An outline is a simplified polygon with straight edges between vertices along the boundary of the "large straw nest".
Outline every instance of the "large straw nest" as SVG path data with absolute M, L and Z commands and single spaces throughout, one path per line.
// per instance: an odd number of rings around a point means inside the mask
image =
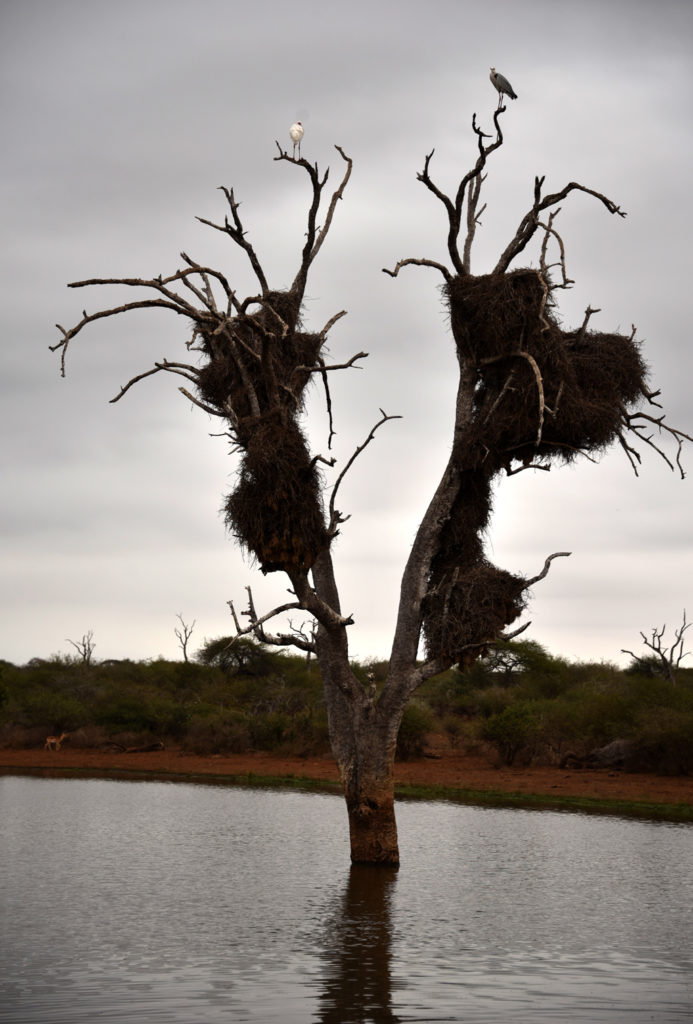
M 453 333 L 460 359 L 477 367 L 478 381 L 475 397 L 475 416 L 466 441 L 497 466 L 518 462 L 574 459 L 580 451 L 593 452 L 605 449 L 615 440 L 622 425 L 624 407 L 634 404 L 643 393 L 648 372 L 633 337 L 589 331 L 563 331 L 556 321 L 550 296 L 537 271 L 520 269 L 511 274 L 453 279 L 446 287 Z
M 227 524 L 235 536 L 258 560 L 263 572 L 295 569 L 308 570 L 328 541 L 322 506 L 320 478 L 314 463 L 309 456 L 305 439 L 296 423 L 276 415 L 261 422 L 257 421 L 247 443 L 233 492 L 227 498 L 225 508 Z
M 477 375 L 472 410 L 455 443 L 451 459 L 458 472 L 458 490 L 448 518 L 442 528 L 423 607 L 423 631 L 428 656 L 468 664 L 520 614 L 526 602 L 527 580 L 492 566 L 483 553 L 483 535 L 490 517 L 492 480 L 501 471 L 523 464 L 545 465 L 555 460 L 569 462 L 581 452 L 595 453 L 613 443 L 624 424 L 624 411 L 643 395 L 647 370 L 633 337 L 587 331 L 562 331 L 554 313 L 551 292 L 537 271 L 524 269 L 509 274 L 454 278 L 444 287 L 460 364 Z

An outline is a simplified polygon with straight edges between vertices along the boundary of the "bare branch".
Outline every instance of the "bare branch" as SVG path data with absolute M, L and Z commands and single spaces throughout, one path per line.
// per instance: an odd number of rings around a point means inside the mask
M 131 387 L 140 381 L 164 370 L 164 366 L 160 364 L 156 364 L 153 368 L 138 375 L 130 379 L 126 385 L 121 387 L 120 391 L 115 397 L 111 399 L 109 404 L 117 403 L 127 392 Z
M 681 460 L 684 441 L 693 442 L 693 436 L 670 426 L 665 421 L 665 414 L 655 417 L 643 412 L 629 413 L 626 408 L 622 406 L 621 415 L 624 429 L 618 433 L 618 439 L 628 458 L 636 476 L 638 475 L 637 464 L 641 464 L 641 456 L 633 446 L 627 442 L 624 431 L 629 431 L 640 441 L 656 451 L 659 455 L 673 471 L 677 468 L 681 478 L 685 480 L 685 473 Z M 652 434 L 647 434 L 643 432 L 647 424 L 651 424 L 656 427 L 659 434 L 663 433 L 676 443 L 676 455 L 673 462 L 664 451 L 653 439 Z M 658 404 L 645 392 L 645 397 L 654 405 Z M 654 391 L 653 396 L 660 393 Z
M 110 404 L 114 404 L 122 398 L 132 386 L 142 380 L 159 372 L 164 371 L 178 374 L 184 376 L 195 384 L 197 383 L 198 377 L 197 371 L 191 365 L 170 362 L 165 359 L 160 362 L 155 363 L 155 366 L 151 369 L 133 377 L 119 392 L 114 398 L 110 400 Z
M 558 557 L 569 557 L 571 552 L 560 551 L 552 554 L 546 558 L 542 571 L 534 577 L 526 581 L 523 590 L 527 590 L 535 584 L 546 577 L 550 569 L 551 564 L 554 559 Z
M 513 238 L 502 254 L 493 271 L 494 274 L 505 273 L 513 259 L 522 252 L 540 226 L 539 213 L 544 210 L 553 206 L 565 199 L 570 192 L 577 190 L 596 198 L 605 206 L 609 213 L 623 217 L 627 214 L 616 204 L 601 193 L 575 182 L 571 182 L 560 191 L 541 198 L 541 189 L 545 177 L 536 177 L 534 191 L 535 197 L 533 206 L 523 218 Z
M 347 310 L 341 310 L 330 318 L 319 332 L 318 332 L 321 338 L 325 339 L 332 328 L 341 318 L 347 315 Z
M 331 449 L 332 440 L 335 435 L 332 411 L 332 403 L 327 374 L 324 359 L 319 354 L 318 361 L 322 371 L 321 375 L 325 394 L 326 408 L 328 419 L 328 450 Z
M 497 639 L 500 641 L 507 642 L 510 641 L 527 630 L 532 623 L 530 620 L 509 633 L 500 633 Z
M 585 317 L 576 337 L 576 342 L 580 342 L 584 339 L 588 324 L 589 321 L 592 315 L 602 311 L 599 309 L 594 309 L 588 306 L 585 312 Z
M 84 664 L 90 665 L 92 660 L 94 650 L 96 645 L 93 641 L 93 631 L 91 630 L 84 634 L 81 640 L 76 642 L 68 638 L 65 640 L 77 650 Z
M 208 414 L 220 418 L 231 418 L 229 411 L 224 413 L 203 402 L 189 392 L 186 388 L 179 386 L 178 391 L 192 403 Z
M 292 285 L 291 290 L 298 298 L 302 299 L 310 266 L 316 257 L 330 228 L 338 200 L 342 198 L 352 170 L 352 161 L 339 145 L 334 146 L 347 165 L 342 181 L 332 196 L 322 230 L 317 227 L 317 216 L 321 200 L 322 190 L 329 176 L 329 170 L 320 178 L 317 164 L 313 165 L 303 158 L 297 159 L 290 155 L 276 142 L 279 155 L 275 157 L 275 161 L 285 161 L 303 167 L 310 177 L 313 191 L 313 197 L 309 211 L 305 243 L 303 247 L 300 267 Z
M 352 159 L 346 155 L 340 146 L 335 145 L 335 148 L 339 153 L 347 165 L 342 182 L 333 194 L 324 224 L 310 252 L 310 262 L 313 262 L 319 251 L 330 228 L 334 214 L 337 202 L 341 199 L 351 174 L 353 163 Z
M 120 314 L 131 310 L 158 307 L 171 309 L 179 315 L 190 316 L 189 310 L 174 302 L 161 299 L 148 299 L 125 304 L 89 315 L 84 312 L 82 320 L 74 327 L 68 330 L 56 323 L 56 327 L 63 333 L 63 339 L 55 344 L 48 347 L 50 351 L 61 350 L 61 376 L 65 378 L 65 362 L 68 345 L 73 338 L 87 325 L 100 319 Z M 111 283 L 94 281 L 95 282 L 83 282 L 79 284 L 100 283 Z
M 683 648 L 685 631 L 693 624 L 687 621 L 685 608 L 683 614 L 683 624 L 674 632 L 674 642 L 670 648 L 664 647 L 662 641 L 667 627 L 665 623 L 661 630 L 652 629 L 652 636 L 649 640 L 643 632 L 640 633 L 643 643 L 659 659 L 662 675 L 671 682 L 675 682 L 677 672 L 683 658 L 689 656 L 690 652 L 684 652 Z M 648 666 L 644 657 L 636 655 L 631 651 L 626 649 L 621 649 L 622 653 L 630 654 L 638 665 L 647 670 Z
M 472 119 L 472 129 L 477 137 L 478 155 L 475 165 L 460 181 L 454 200 L 444 193 L 431 179 L 430 166 L 435 150 L 426 155 L 423 170 L 417 174 L 417 178 L 445 207 L 448 223 L 447 248 L 455 274 L 462 275 L 470 272 L 471 249 L 481 213 L 484 208 L 478 210 L 481 187 L 484 179 L 483 171 L 490 154 L 502 145 L 503 137 L 499 119 L 506 107 L 500 106 L 493 115 L 496 132 L 494 140 L 487 145 L 484 140 L 492 138 L 478 126 L 475 113 Z M 429 266 L 439 270 L 448 282 L 453 276 L 448 269 L 436 261 L 409 259 L 400 261 L 394 271 L 384 270 L 391 276 L 396 276 L 400 268 L 407 265 Z M 458 240 L 462 223 L 465 199 L 467 201 L 466 232 L 463 255 L 459 253 Z
M 227 603 L 234 621 L 235 626 L 237 634 L 240 634 L 241 628 L 238 618 L 236 614 L 234 605 L 232 601 L 228 599 Z
M 410 265 L 424 266 L 439 270 L 448 282 L 452 280 L 452 276 L 447 267 L 435 261 L 423 258 L 408 258 L 399 261 L 393 271 L 383 267 L 381 271 L 394 278 L 398 276 L 399 271 L 404 267 Z
M 542 278 L 548 285 L 548 275 L 550 268 L 546 263 L 546 254 L 548 245 L 549 237 L 552 236 L 556 239 L 559 249 L 560 256 L 559 265 L 561 269 L 562 281 L 560 285 L 556 284 L 552 285 L 549 290 L 553 290 L 553 288 L 568 288 L 575 282 L 567 277 L 565 262 L 565 250 L 563 240 L 553 226 L 553 222 L 555 218 L 560 212 L 560 207 L 556 210 L 551 212 L 548 221 L 548 225 L 538 221 L 538 226 L 542 228 L 545 233 L 542 243 L 540 255 L 540 263 Z
M 537 435 L 535 441 L 535 447 L 539 448 L 542 438 L 544 419 L 545 404 L 542 374 L 534 357 L 528 352 L 522 351 L 517 354 L 525 359 L 529 364 L 533 371 L 537 388 L 539 409 L 538 410 L 538 422 Z
M 371 442 L 374 438 L 376 431 L 385 423 L 394 419 L 403 418 L 399 415 L 388 415 L 380 408 L 381 418 L 373 427 L 364 442 L 356 448 L 347 462 L 344 468 L 338 477 L 333 487 L 329 505 L 330 532 L 334 535 L 340 522 L 346 521 L 342 516 L 335 508 L 335 502 L 340 485 L 356 459 Z
M 269 289 L 265 275 L 252 245 L 245 238 L 245 233 L 238 211 L 240 204 L 235 201 L 233 190 L 223 186 L 219 186 L 219 190 L 223 191 L 230 208 L 233 223 L 232 225 L 226 217 L 223 225 L 218 225 L 211 221 L 200 217 L 195 218 L 200 222 L 217 230 L 227 234 L 239 247 L 245 251 L 254 272 L 260 284 L 264 296 Z
M 359 352 L 344 363 L 327 365 L 321 360 L 320 365 L 316 366 L 300 365 L 295 368 L 294 373 L 324 373 L 329 371 L 340 370 L 353 367 L 355 362 L 360 359 L 368 357 L 369 353 L 363 352 Z M 355 368 L 361 369 L 359 366 Z
M 260 642 L 271 643 L 263 628 L 264 624 L 273 618 L 290 610 L 302 608 L 300 602 L 290 602 L 277 606 L 262 616 L 258 616 L 255 609 L 252 593 L 250 586 L 246 586 L 246 591 L 248 595 L 248 609 L 242 614 L 249 618 L 250 622 L 249 626 L 239 632 L 239 635 L 244 635 L 252 632 Z
M 259 642 L 271 646 L 293 646 L 309 654 L 315 653 L 314 643 L 306 637 L 305 630 L 292 628 L 292 632 L 288 634 L 282 633 L 272 634 L 265 632 L 264 623 L 276 616 L 294 608 L 300 608 L 299 603 L 291 602 L 276 607 L 262 617 L 257 617 L 250 587 L 246 587 L 249 599 L 249 607 L 242 614 L 250 619 L 248 627 L 242 627 L 239 621 L 232 601 L 227 602 L 234 620 L 236 635 L 228 646 L 232 647 L 236 640 L 252 634 Z
M 193 620 L 191 625 L 186 624 L 182 616 L 182 613 L 178 613 L 176 617 L 178 618 L 181 624 L 181 628 L 174 627 L 174 633 L 178 640 L 182 651 L 184 662 L 188 662 L 187 648 L 197 620 Z

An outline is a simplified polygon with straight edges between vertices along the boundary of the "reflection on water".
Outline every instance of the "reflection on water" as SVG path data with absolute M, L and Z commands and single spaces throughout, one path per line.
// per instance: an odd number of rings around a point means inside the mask
M 346 815 L 337 797 L 176 784 L 39 779 L 0 777 L 0 1022 L 180 1022 L 200 1024 L 243 1021 L 324 1022 L 496 1021 L 661 1022 L 690 1020 L 693 1010 L 693 831 L 690 827 L 546 813 L 472 808 L 441 803 L 408 803 L 398 806 L 403 863 L 401 869 L 349 868 Z
M 345 1024 L 346 1020 L 395 1022 L 400 1020 L 391 1009 L 392 911 L 391 902 L 397 877 L 397 870 L 385 867 L 351 866 L 344 894 L 338 902 L 334 913 L 326 919 L 324 931 L 323 962 L 325 966 L 317 1018 L 324 1024 Z

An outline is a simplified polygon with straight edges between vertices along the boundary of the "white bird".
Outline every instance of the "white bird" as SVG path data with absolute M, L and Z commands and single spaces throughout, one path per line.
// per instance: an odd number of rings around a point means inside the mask
M 502 95 L 506 94 L 512 99 L 516 99 L 517 96 L 509 82 L 505 77 L 496 71 L 494 67 L 490 67 L 490 79 L 499 94 L 499 108 L 502 103 Z
M 290 136 L 293 142 L 293 156 L 296 157 L 296 148 L 298 145 L 298 155 L 300 160 L 301 154 L 301 142 L 304 132 L 303 124 L 299 121 L 290 126 Z

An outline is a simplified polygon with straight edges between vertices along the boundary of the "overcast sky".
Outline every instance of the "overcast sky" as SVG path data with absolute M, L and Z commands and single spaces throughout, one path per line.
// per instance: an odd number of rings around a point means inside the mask
M 261 612 L 286 599 L 286 582 L 277 573 L 264 579 L 227 537 L 220 510 L 236 467 L 218 425 L 177 393 L 177 378 L 160 374 L 109 405 L 120 386 L 162 357 L 185 360 L 186 325 L 173 315 L 146 311 L 92 325 L 71 346 L 65 380 L 48 346 L 88 311 L 116 304 L 116 289 L 69 290 L 66 282 L 97 276 L 150 277 L 178 270 L 181 250 L 223 271 L 242 296 L 257 290 L 239 251 L 194 217 L 224 220 L 222 185 L 234 187 L 246 228 L 274 287 L 287 287 L 296 271 L 309 195 L 306 177 L 273 158 L 297 118 L 306 125 L 302 154 L 338 181 L 343 167 L 335 143 L 354 158 L 354 174 L 308 284 L 305 322 L 317 330 L 337 310 L 349 310 L 329 336 L 330 357 L 340 362 L 361 349 L 370 353 L 362 368 L 332 376 L 339 469 L 384 410 L 404 417 L 383 427 L 342 486 L 340 508 L 352 516 L 334 548 L 344 610 L 354 614 L 350 652 L 357 658 L 388 657 L 401 575 L 414 531 L 449 456 L 457 362 L 434 271 L 409 267 L 395 281 L 381 272 L 406 256 L 446 259 L 443 209 L 415 178 L 433 147 L 432 177 L 449 192 L 475 159 L 472 114 L 490 131 L 497 96 L 488 79 L 493 64 L 510 80 L 519 97 L 504 114 L 505 144 L 490 162 L 484 197 L 488 205 L 473 256 L 473 273 L 489 271 L 531 204 L 534 175 L 546 175 L 547 192 L 575 180 L 608 195 L 629 213 L 623 221 L 586 196 L 573 193 L 558 217 L 574 289 L 558 295 L 564 325 L 580 324 L 587 305 L 601 309 L 593 328 L 629 332 L 633 323 L 671 423 L 693 434 L 691 314 L 691 224 L 693 7 L 688 0 L 470 3 L 465 0 L 314 2 L 131 0 L 2 0 L 0 7 L 2 243 L 2 558 L 0 656 L 17 663 L 72 650 L 67 641 L 93 630 L 96 659 L 178 657 L 176 613 L 196 623 L 191 646 L 232 630 L 226 600 L 243 607 L 248 584 Z M 685 606 L 693 617 L 693 446 L 688 446 L 686 481 L 646 449 L 638 479 L 619 449 L 595 464 L 514 475 L 498 485 L 487 551 L 500 567 L 532 577 L 552 551 L 572 550 L 533 591 L 527 635 L 569 659 L 627 662 L 620 648 L 641 650 L 640 631 L 679 624 Z M 308 408 L 313 449 L 326 451 L 324 404 L 316 388 Z M 520 263 L 537 265 L 536 247 Z

